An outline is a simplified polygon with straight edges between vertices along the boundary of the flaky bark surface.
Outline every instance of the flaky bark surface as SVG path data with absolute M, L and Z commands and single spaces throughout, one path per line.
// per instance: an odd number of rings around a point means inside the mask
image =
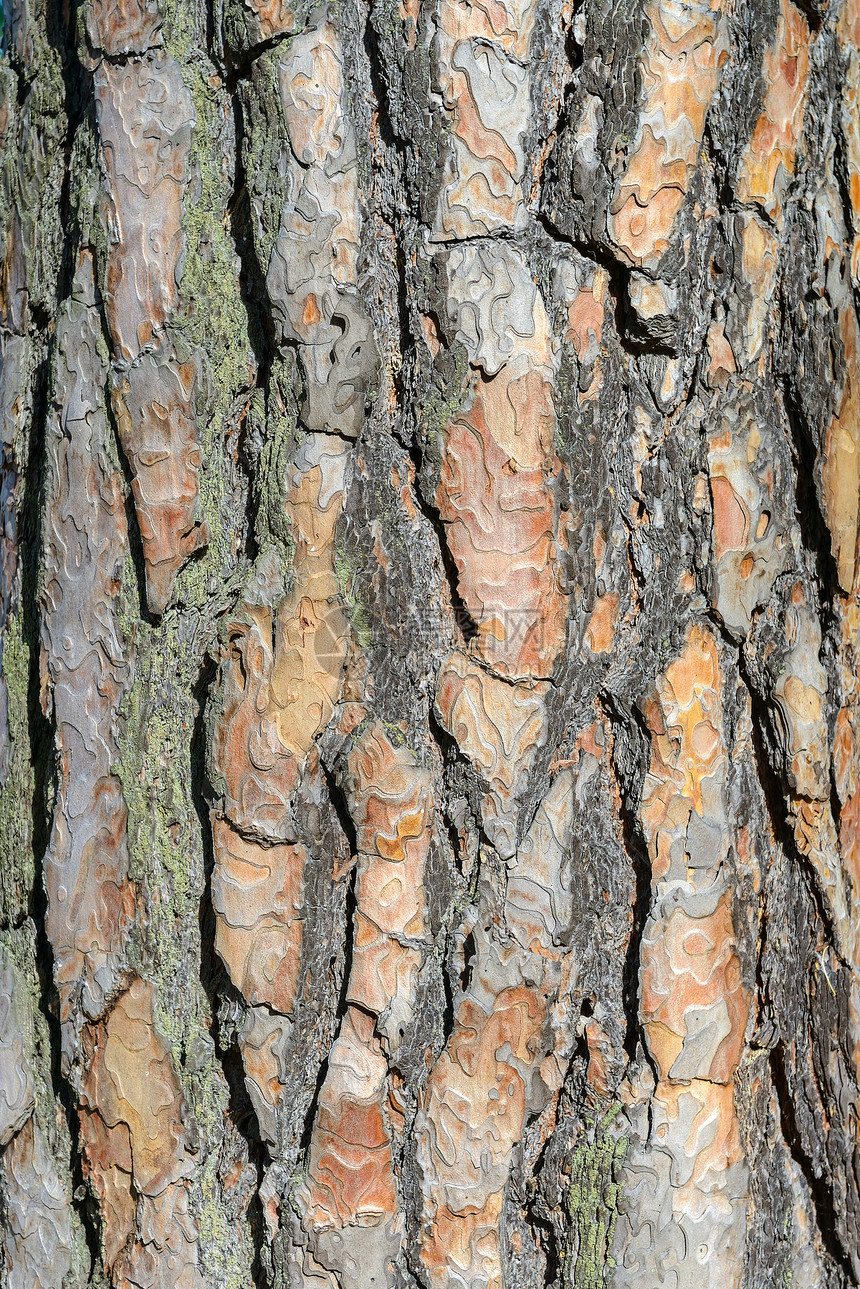
M 85 0 L 79 7 L 13 0 L 3 9 L 0 72 L 0 509 L 0 1215 L 8 1289 L 229 1289 L 424 1289 L 839 1288 L 860 1283 L 860 342 L 860 10 L 856 0 L 635 0 L 344 0 L 314 6 L 278 0 Z

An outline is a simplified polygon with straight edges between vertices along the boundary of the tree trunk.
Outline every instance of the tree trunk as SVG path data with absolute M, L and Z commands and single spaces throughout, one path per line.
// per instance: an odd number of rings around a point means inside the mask
M 7 1289 L 395 1289 L 749 1289 L 860 1285 L 860 7 L 857 0 L 415 0 L 214 0 L 10 0 L 0 15 L 0 418 L 0 849 L 0 1208 Z

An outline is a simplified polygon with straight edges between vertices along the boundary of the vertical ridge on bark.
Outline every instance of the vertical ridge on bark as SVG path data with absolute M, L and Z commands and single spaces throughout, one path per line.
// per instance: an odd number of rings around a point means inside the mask
M 57 405 L 57 420 L 49 429 L 48 456 L 53 465 L 47 486 L 45 576 L 43 593 L 44 687 L 53 709 L 61 770 L 52 836 L 44 867 L 48 909 L 45 926 L 54 953 L 63 1040 L 63 1066 L 81 1097 L 86 1166 L 101 1204 L 106 1268 L 115 1278 L 136 1285 L 198 1285 L 195 1225 L 189 1219 L 181 1178 L 188 1172 L 182 1132 L 172 1128 L 181 1118 L 181 1096 L 169 1052 L 156 1029 L 153 987 L 138 976 L 130 954 L 133 923 L 141 912 L 128 870 L 127 809 L 113 764 L 118 754 L 116 732 L 120 704 L 130 679 L 129 659 L 115 608 L 128 543 L 120 472 L 110 458 L 107 442 L 106 379 L 91 256 L 81 254 L 71 298 L 60 319 L 55 388 L 71 393 Z
M 716 641 L 710 633 L 695 625 L 688 632 L 684 651 L 657 682 L 656 692 L 645 701 L 645 717 L 652 739 L 651 762 L 643 787 L 641 814 L 652 867 L 652 905 L 640 949 L 639 1013 L 650 1061 L 625 1097 L 633 1131 L 622 1169 L 624 1211 L 615 1229 L 616 1284 L 672 1273 L 678 1285 L 731 1283 L 741 1263 L 748 1202 L 748 1174 L 741 1147 L 733 1082 L 744 1046 L 750 1004 L 736 949 L 728 857 L 737 842 L 727 810 L 728 757 L 722 725 L 723 683 Z

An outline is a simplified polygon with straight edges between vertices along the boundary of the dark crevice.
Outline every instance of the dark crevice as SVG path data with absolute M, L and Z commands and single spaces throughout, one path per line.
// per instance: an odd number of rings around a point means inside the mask
M 576 75 L 582 67 L 584 62 L 584 47 L 578 43 L 574 31 L 574 16 L 584 8 L 584 0 L 577 0 L 571 7 L 570 16 L 564 35 L 564 50 L 570 74 L 565 91 L 564 99 L 558 114 L 556 125 L 569 115 L 570 103 L 577 86 Z
M 841 1242 L 836 1225 L 834 1196 L 826 1178 L 817 1175 L 812 1161 L 805 1150 L 795 1119 L 786 1066 L 784 1044 L 781 1040 L 770 1052 L 769 1060 L 772 1080 L 779 1106 L 782 1135 L 791 1156 L 801 1171 L 809 1189 L 815 1211 L 816 1221 L 825 1250 L 843 1273 L 847 1284 L 855 1284 L 850 1260 Z
M 280 33 L 254 45 L 250 49 L 240 52 L 226 49 L 224 59 L 215 60 L 225 69 L 225 87 L 231 96 L 234 95 L 239 83 L 249 77 L 256 62 L 266 53 L 285 43 L 301 32 L 297 31 Z
M 454 822 L 449 816 L 447 812 L 443 812 L 443 817 L 441 821 L 444 825 L 446 830 L 454 861 L 462 873 L 461 857 L 461 839 L 457 828 Z
M 552 145 L 546 152 L 537 183 L 536 201 L 529 203 L 529 211 L 540 224 L 549 237 L 556 243 L 570 240 L 560 231 L 546 212 L 547 180 L 559 182 L 557 151 L 565 130 L 571 128 L 573 101 L 580 84 L 577 74 L 582 68 L 584 60 L 584 48 L 577 42 L 574 32 L 574 17 L 583 7 L 579 1 L 571 6 L 563 36 L 564 55 L 567 65 L 566 83 L 554 117 L 544 122 L 542 131 L 552 138 Z M 534 48 L 541 34 L 540 26 L 536 22 L 530 52 L 530 61 L 534 54 L 544 52 Z M 534 180 L 534 167 L 530 164 L 527 174 Z M 531 192 L 536 190 L 532 181 Z
M 455 619 L 466 646 L 478 633 L 478 625 L 462 599 L 459 589 L 459 573 L 447 542 L 444 522 L 435 507 L 425 499 L 421 484 L 423 465 L 422 450 L 413 442 L 407 448 L 415 470 L 416 483 L 412 490 L 412 495 L 417 507 L 436 535 L 441 564 L 448 587 Z
M 371 11 L 364 25 L 364 50 L 366 55 L 372 90 L 378 110 L 377 118 L 382 142 L 389 150 L 393 150 L 402 162 L 408 151 L 408 146 L 397 134 L 393 127 L 387 84 L 383 73 L 384 61 Z
M 755 971 L 755 994 L 758 1006 L 757 1028 L 750 1041 L 749 1048 L 753 1050 L 760 1045 L 769 1051 L 778 1035 L 778 1028 L 768 996 L 765 967 L 771 932 L 771 925 L 767 913 L 766 877 L 763 873 L 758 901 L 759 924 L 760 932 L 756 942 Z
M 442 1026 L 442 1047 L 446 1047 L 454 1028 L 456 1019 L 456 1007 L 453 980 L 457 980 L 460 991 L 467 989 L 471 974 L 471 957 L 467 954 L 466 968 L 459 974 L 453 967 L 453 921 L 456 911 L 455 906 L 450 906 L 445 925 L 441 933 L 442 945 L 442 955 L 440 965 L 440 972 L 443 990 L 443 1002 L 441 1018 Z M 467 939 L 474 946 L 474 938 L 470 933 Z M 464 942 L 464 954 L 467 946 Z
M 150 626 L 157 627 L 159 619 L 148 609 L 146 582 L 146 565 L 141 534 L 137 517 L 132 486 L 134 476 L 128 459 L 122 447 L 111 397 L 105 396 L 106 416 L 112 433 L 124 482 L 124 505 L 129 551 L 134 569 L 138 603 L 137 607 L 140 618 Z M 103 309 L 100 306 L 100 317 L 104 337 L 108 340 Z
M 621 346 L 638 353 L 643 352 L 643 346 L 632 343 L 627 335 L 629 329 L 626 324 L 627 312 L 627 284 L 631 270 L 624 265 L 608 251 L 594 242 L 566 234 L 557 228 L 548 215 L 543 210 L 535 211 L 535 217 L 546 234 L 554 244 L 568 246 L 589 262 L 597 265 L 606 271 L 608 292 L 613 300 L 617 323 L 617 340 Z M 659 347 L 649 340 L 655 351 L 659 351 Z
M 343 970 L 334 1017 L 338 1022 L 342 1022 L 350 1005 L 348 996 L 353 955 L 357 905 L 356 895 L 357 865 L 353 865 L 345 893 L 345 925 Z M 298 1144 L 299 1157 L 306 1156 L 309 1151 L 321 1093 L 329 1068 L 331 1053 L 330 1046 L 324 1058 L 318 1065 L 313 1092 L 305 1114 Z M 340 792 L 326 772 L 332 803 Z M 356 848 L 351 844 L 352 854 L 356 855 Z M 338 1023 L 335 1038 L 341 1028 Z M 338 806 L 334 807 L 339 814 Z M 349 838 L 350 833 L 344 830 Z
M 348 842 L 353 860 L 352 869 L 345 891 L 345 922 L 343 971 L 334 1016 L 340 1023 L 345 1016 L 349 1005 L 348 995 L 353 956 L 357 906 L 356 893 L 358 844 L 356 829 L 345 797 L 338 783 L 336 775 L 321 759 L 321 765 L 331 804 L 338 818 L 342 830 Z M 306 1155 L 310 1147 L 320 1095 L 328 1072 L 331 1049 L 318 1066 L 314 1088 L 304 1119 L 298 1146 L 299 1155 Z
M 651 865 L 637 807 L 641 798 L 642 782 L 650 760 L 650 734 L 638 709 L 621 710 L 612 694 L 604 693 L 600 700 L 613 731 L 613 770 L 619 785 L 619 814 L 625 850 L 633 868 L 635 887 L 632 911 L 632 923 L 622 978 L 622 999 L 625 1021 L 624 1050 L 632 1062 L 640 1050 L 647 1052 L 647 1045 L 641 1043 L 641 1028 L 639 1020 L 639 974 L 642 942 L 652 902 Z M 630 767 L 619 763 L 617 752 L 619 730 L 637 746 L 638 754 L 631 758 L 635 766 L 635 778 Z
M 463 944 L 463 965 L 460 977 L 460 987 L 463 994 L 467 991 L 471 982 L 473 963 L 476 951 L 475 939 L 473 933 L 469 932 L 464 939 Z
M 826 597 L 834 597 L 840 594 L 837 566 L 833 555 L 830 533 L 819 500 L 815 479 L 816 474 L 817 452 L 801 409 L 793 395 L 788 378 L 784 378 L 782 384 L 783 403 L 791 432 L 791 442 L 795 459 L 794 481 L 795 487 L 795 517 L 800 527 L 805 550 L 813 555 L 819 586 Z M 823 633 L 835 621 L 832 609 L 826 608 L 826 620 L 822 623 Z
M 786 855 L 804 878 L 822 925 L 835 955 L 841 962 L 841 956 L 838 951 L 838 930 L 835 926 L 817 875 L 809 859 L 800 851 L 788 818 L 787 799 L 783 785 L 772 765 L 767 750 L 764 733 L 769 721 L 768 708 L 753 684 L 741 650 L 737 654 L 739 674 L 750 695 L 752 718 L 751 739 L 757 776 L 761 785 L 769 820 L 775 836 Z
M 263 270 L 254 244 L 250 198 L 247 187 L 247 177 L 243 155 L 245 144 L 245 124 L 240 98 L 233 94 L 233 104 L 235 139 L 235 168 L 232 193 L 227 210 L 233 244 L 240 262 L 239 282 L 242 301 L 252 324 L 247 331 L 257 364 L 257 386 L 266 387 L 274 356 L 277 351 L 277 338 Z
M 334 772 L 321 757 L 321 767 L 328 791 L 331 805 L 337 815 L 338 821 L 350 848 L 350 852 L 354 860 L 358 853 L 358 841 L 356 828 L 347 801 Z
M 451 935 L 450 928 L 445 932 L 444 943 L 444 958 L 440 965 L 444 997 L 442 1016 L 442 1051 L 446 1048 L 449 1040 L 454 1030 L 456 1018 L 456 1008 L 451 978 L 452 974 L 449 966 L 451 955 Z
M 83 1175 L 84 1154 L 75 1099 L 70 1085 L 61 1068 L 62 1037 L 53 975 L 54 955 L 46 932 L 47 896 L 44 879 L 44 860 L 50 844 L 51 814 L 50 803 L 57 790 L 55 759 L 55 723 L 41 712 L 39 675 L 40 631 L 38 589 L 45 479 L 42 464 L 45 458 L 47 424 L 50 413 L 50 351 L 37 370 L 33 393 L 33 427 L 24 479 L 21 554 L 21 605 L 23 636 L 28 648 L 29 664 L 27 718 L 33 788 L 31 819 L 35 882 L 30 894 L 28 912 L 35 932 L 35 961 L 39 990 L 39 1005 L 48 1029 L 51 1087 L 68 1126 L 71 1150 L 68 1162 L 72 1187 L 71 1203 L 78 1216 L 92 1266 L 100 1265 L 101 1220 L 96 1199 Z
M 245 120 L 239 95 L 234 92 L 232 98 L 235 138 L 235 165 L 232 190 L 226 212 L 229 221 L 232 243 L 239 261 L 239 289 L 248 320 L 248 339 L 256 361 L 255 389 L 264 390 L 268 405 L 272 370 L 277 352 L 277 337 L 263 269 L 260 263 L 253 236 L 251 203 L 244 160 L 245 136 Z M 256 486 L 258 470 L 254 451 L 242 429 L 250 406 L 253 391 L 247 391 L 244 413 L 240 408 L 238 419 L 239 464 L 247 479 L 249 511 L 244 529 L 244 553 L 250 564 L 259 551 L 256 520 L 261 508 Z
M 809 26 L 812 39 L 810 43 L 813 43 L 821 28 L 823 20 L 822 14 L 818 7 L 818 0 L 797 0 L 798 7 L 804 15 Z
M 63 23 L 63 8 L 58 0 L 50 0 L 46 8 L 46 34 L 59 59 L 65 92 L 65 106 L 67 126 L 64 142 L 64 171 L 60 195 L 59 210 L 62 230 L 74 230 L 73 235 L 64 237 L 57 287 L 56 300 L 63 301 L 70 295 L 75 266 L 77 224 L 72 207 L 72 178 L 70 162 L 75 139 L 89 109 L 90 97 L 85 91 L 93 80 L 81 66 L 72 34 L 77 28 L 79 5 L 72 0 L 65 11 L 67 22 Z
M 207 799 L 212 794 L 206 772 L 206 714 L 208 701 L 216 676 L 215 662 L 206 654 L 192 692 L 195 716 L 190 747 L 191 775 L 191 800 L 199 821 L 204 863 L 204 884 L 198 911 L 200 943 L 200 981 L 208 1001 L 211 1018 L 209 1031 L 228 1093 L 228 1112 L 231 1121 L 244 1141 L 249 1161 L 255 1170 L 258 1184 L 248 1208 L 247 1218 L 252 1237 L 254 1256 L 251 1272 L 255 1289 L 266 1289 L 267 1283 L 262 1263 L 262 1254 L 265 1243 L 265 1222 L 258 1188 L 265 1172 L 266 1156 L 256 1117 L 245 1083 L 243 1062 L 235 1037 L 222 1034 L 218 1002 L 231 997 L 238 1005 L 240 997 L 215 949 L 215 915 L 211 893 L 211 883 L 215 862 L 213 841 Z
M 87 38 L 87 55 L 95 63 L 99 62 L 114 67 L 121 68 L 133 62 L 138 63 L 152 58 L 158 54 L 160 47 L 152 46 L 144 49 L 139 52 L 110 52 L 101 48 L 93 46 Z
M 220 26 L 223 19 L 223 0 L 212 0 L 204 6 L 203 18 L 205 27 L 205 48 L 210 62 L 215 66 L 220 66 L 219 61 L 216 56 L 216 48 L 220 35 Z
M 833 763 L 834 758 L 831 756 L 831 766 L 829 804 L 837 836 L 840 840 L 840 852 L 842 847 L 841 839 L 842 803 L 837 789 L 835 769 Z M 851 892 L 850 882 L 845 890 L 850 904 Z
M 76 1114 L 70 1116 L 64 1104 L 71 1142 L 70 1175 L 72 1189 L 71 1206 L 79 1218 L 80 1224 L 92 1271 L 102 1266 L 102 1224 L 97 1197 L 84 1177 L 82 1167 L 84 1155 Z
M 408 285 L 406 277 L 406 256 L 402 238 L 395 235 L 395 241 L 397 260 L 397 302 L 400 352 L 401 360 L 399 367 L 393 372 L 393 385 L 398 407 L 402 409 L 408 390 L 406 381 L 404 356 L 410 352 L 414 344 L 410 322 L 408 296 Z M 408 448 L 409 444 L 400 439 L 402 445 Z
M 453 736 L 441 724 L 434 708 L 431 704 L 428 711 L 428 732 L 438 747 L 445 771 L 449 771 L 456 767 L 462 768 L 467 775 L 468 789 L 466 793 L 471 815 L 479 838 L 484 845 L 492 846 L 483 829 L 478 798 L 484 789 L 477 772 L 468 758 L 462 752 Z M 459 843 L 455 828 L 455 855 L 459 852 Z M 477 872 L 471 877 L 472 885 L 477 886 Z
M 455 986 L 466 988 L 452 960 L 454 921 L 459 908 L 452 903 L 448 907 L 442 932 L 443 948 L 440 971 L 444 993 L 442 1020 L 443 1048 L 447 1043 L 454 1029 L 456 1017 Z M 428 733 L 435 742 L 446 771 L 458 765 L 463 767 L 475 784 L 477 778 L 470 762 L 464 757 L 452 736 L 440 725 L 432 705 L 428 712 Z M 460 840 L 456 826 L 444 808 L 439 811 L 446 825 L 455 863 L 459 864 Z M 469 907 L 474 907 L 478 889 L 481 865 L 479 845 L 469 880 Z M 483 829 L 476 801 L 470 800 L 467 794 L 467 803 L 477 836 L 484 845 L 489 844 Z M 466 938 L 475 943 L 471 934 Z M 461 918 L 465 911 L 460 908 Z
M 584 1027 L 578 1026 L 574 1038 L 570 1056 L 571 1067 L 580 1062 L 582 1070 L 587 1070 L 590 1062 L 590 1053 Z M 584 1008 L 580 1012 L 581 1017 L 587 1014 Z
M 786 793 L 766 751 L 764 731 L 769 719 L 766 704 L 753 686 L 747 671 L 742 651 L 735 650 L 739 675 L 750 696 L 751 712 L 751 739 L 755 772 L 760 785 L 770 826 L 789 863 L 800 876 L 807 896 L 815 909 L 819 926 L 827 932 L 833 948 L 835 932 L 816 873 L 807 858 L 799 851 L 788 819 Z M 836 1225 L 836 1207 L 833 1189 L 824 1175 L 816 1175 L 815 1165 L 805 1149 L 795 1115 L 786 1063 L 786 1042 L 781 1034 L 773 1044 L 765 1033 L 772 1079 L 778 1100 L 783 1137 L 790 1154 L 800 1169 L 809 1187 L 823 1244 L 828 1254 L 846 1275 L 848 1283 L 854 1283 L 849 1257 L 841 1242 Z M 766 907 L 761 920 L 761 940 L 756 966 L 757 996 L 761 1004 L 768 998 L 768 984 L 764 965 L 766 939 L 771 928 Z M 828 1104 L 815 1082 L 818 1099 L 822 1107 Z M 823 970 L 823 962 L 819 953 L 818 958 Z M 841 961 L 834 948 L 834 956 Z
M 551 1140 L 550 1132 L 544 1138 L 534 1156 L 526 1162 L 523 1138 L 515 1149 L 518 1159 L 512 1169 L 512 1176 L 508 1188 L 511 1200 L 520 1205 L 522 1216 L 545 1260 L 541 1283 L 545 1289 L 560 1289 L 562 1284 L 563 1258 L 559 1247 L 557 1230 L 548 1211 L 540 1212 L 539 1208 L 544 1201 L 540 1188 L 540 1175 Z
M 557 1238 L 556 1230 L 552 1222 L 537 1213 L 532 1203 L 526 1203 L 526 1213 L 528 1224 L 536 1232 L 539 1244 L 545 1258 L 544 1281 L 544 1289 L 554 1289 L 562 1284 L 563 1261 Z
M 61 1069 L 61 1034 L 53 975 L 54 959 L 46 929 L 47 897 L 44 879 L 44 859 L 50 843 L 51 805 L 56 791 L 55 722 L 44 715 L 41 707 L 39 581 L 40 577 L 46 476 L 44 466 L 47 448 L 47 432 L 52 410 L 51 373 L 54 351 L 54 321 L 34 301 L 29 320 L 42 333 L 33 338 L 35 347 L 44 351 L 33 376 L 31 432 L 23 471 L 20 522 L 20 607 L 23 638 L 28 651 L 27 732 L 32 773 L 31 840 L 35 878 L 27 909 L 35 930 L 35 961 L 39 990 L 39 1005 L 48 1029 L 51 1087 L 67 1123 L 70 1145 L 71 1204 L 77 1215 L 93 1267 L 100 1264 L 101 1223 L 95 1199 L 83 1177 L 83 1150 L 73 1092 Z M 66 130 L 63 146 L 64 165 L 59 197 L 59 215 L 63 229 L 75 229 L 71 206 L 71 150 L 84 113 L 83 75 L 68 34 L 76 24 L 77 7 L 73 4 L 65 22 L 59 5 L 49 4 L 46 11 L 46 35 L 58 58 L 65 91 Z M 71 293 L 75 262 L 75 233 L 63 238 L 55 294 L 56 301 L 66 301 Z M 19 96 L 24 105 L 24 79 L 19 77 Z
M 249 1162 L 254 1170 L 257 1183 L 248 1205 L 246 1218 L 253 1250 L 253 1261 L 250 1269 L 254 1289 L 268 1289 L 269 1282 L 264 1268 L 263 1257 L 266 1247 L 266 1225 L 259 1190 L 266 1170 L 267 1150 L 261 1138 L 256 1114 L 247 1091 L 243 1059 L 237 1037 L 223 1033 L 216 1003 L 230 1002 L 238 1009 L 245 1002 L 227 977 L 226 970 L 222 968 L 220 979 L 210 973 L 203 982 L 214 1011 L 210 1032 L 215 1044 L 215 1051 L 227 1092 L 226 1115 L 245 1143 Z M 201 927 L 201 933 L 214 940 L 214 929 Z

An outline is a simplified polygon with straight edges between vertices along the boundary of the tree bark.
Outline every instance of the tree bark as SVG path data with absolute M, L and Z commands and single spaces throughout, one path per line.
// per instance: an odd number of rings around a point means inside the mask
M 860 1284 L 860 17 L 859 0 L 329 0 L 316 6 L 279 0 L 11 0 L 0 16 L 0 420 L 0 1219 L 7 1289 L 231 1289 L 657 1289 L 839 1289 Z

